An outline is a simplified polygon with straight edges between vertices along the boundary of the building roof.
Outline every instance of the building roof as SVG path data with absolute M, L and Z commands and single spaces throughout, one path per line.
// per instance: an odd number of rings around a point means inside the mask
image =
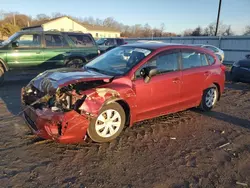
M 120 32 L 120 31 L 114 28 L 107 27 L 96 25 L 84 24 L 80 24 L 88 30 L 97 31 L 109 31 L 116 32 Z
M 96 25 L 84 24 L 82 24 L 80 23 L 71 18 L 72 17 L 66 16 L 63 16 L 55 18 L 48 20 L 43 20 L 45 21 L 38 25 L 29 26 L 31 27 L 25 27 L 21 29 L 24 30 L 40 27 L 43 25 L 56 20 L 59 19 L 66 17 L 66 18 L 70 19 L 75 22 L 81 25 L 87 29 L 87 30 L 92 31 L 90 30 L 95 31 L 104 31 L 117 32 L 121 32 L 118 30 L 113 28 Z

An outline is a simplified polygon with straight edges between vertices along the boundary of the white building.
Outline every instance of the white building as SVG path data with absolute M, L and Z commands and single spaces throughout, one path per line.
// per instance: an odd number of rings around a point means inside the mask
M 61 17 L 60 17 L 53 19 L 52 19 L 42 24 L 24 28 L 21 30 L 27 30 L 42 31 L 46 31 L 55 30 L 69 32 L 76 32 L 91 33 L 94 38 L 111 37 L 120 37 L 120 31 L 116 30 L 116 29 L 99 26 L 85 24 L 81 24 L 75 21 L 69 17 L 65 16 Z

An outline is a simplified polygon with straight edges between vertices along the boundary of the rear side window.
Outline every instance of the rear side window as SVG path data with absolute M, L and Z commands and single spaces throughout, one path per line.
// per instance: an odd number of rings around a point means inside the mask
M 215 62 L 214 56 L 213 58 L 211 55 L 206 54 L 207 59 L 210 65 L 214 64 Z
M 46 47 L 64 47 L 68 46 L 68 45 L 64 39 L 63 36 L 54 34 L 45 34 L 45 41 Z
M 117 39 L 117 44 L 119 45 L 123 45 L 124 44 L 124 40 L 122 39 Z
M 204 54 L 194 51 L 189 51 L 187 52 L 182 52 L 182 65 L 183 69 L 187 69 L 192 68 L 204 66 L 208 65 L 208 62 Z
M 71 34 L 67 36 L 71 37 L 70 38 L 74 43 L 77 47 L 93 47 L 94 45 L 94 43 L 90 36 L 84 35 L 77 35 Z
M 105 41 L 105 45 L 106 45 L 110 46 L 115 45 L 115 40 L 113 39 L 107 39 L 106 43 Z

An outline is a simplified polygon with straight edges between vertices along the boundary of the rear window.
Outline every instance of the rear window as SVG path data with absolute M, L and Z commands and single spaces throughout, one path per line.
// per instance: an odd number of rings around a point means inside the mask
M 80 35 L 70 34 L 68 35 L 70 38 L 74 43 L 77 47 L 93 47 L 94 45 L 94 43 L 90 36 L 86 35 Z

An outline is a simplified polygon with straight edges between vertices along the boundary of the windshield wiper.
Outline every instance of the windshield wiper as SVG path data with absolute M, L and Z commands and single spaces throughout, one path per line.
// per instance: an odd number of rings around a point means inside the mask
M 107 73 L 107 72 L 94 67 L 84 66 L 89 70 L 93 70 L 93 71 L 107 75 L 110 75 L 108 74 Z

